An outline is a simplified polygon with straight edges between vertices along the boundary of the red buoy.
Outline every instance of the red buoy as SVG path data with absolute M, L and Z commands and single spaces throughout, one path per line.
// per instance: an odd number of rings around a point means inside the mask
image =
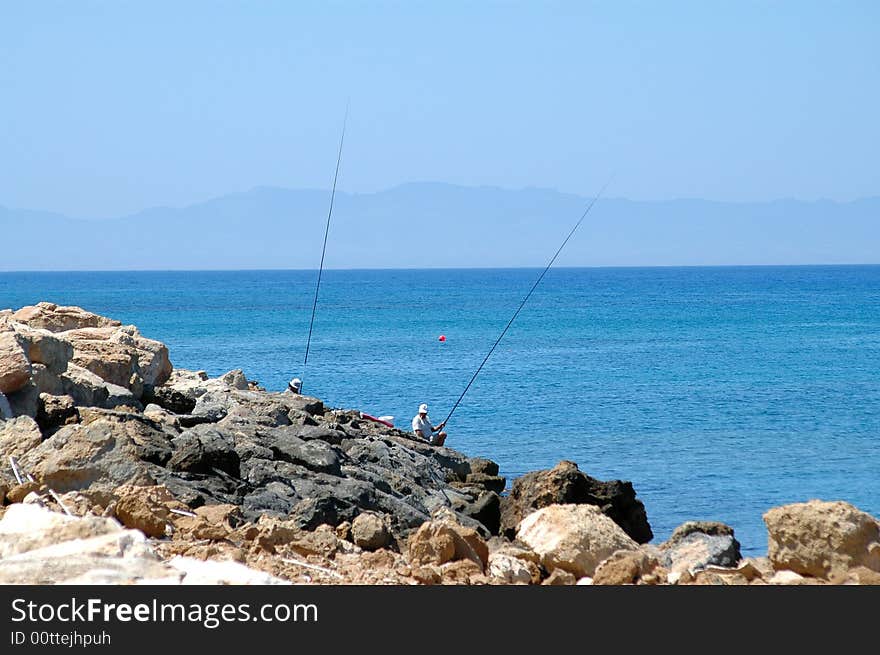
M 445 342 L 446 340 L 446 339 L 445 335 L 440 335 L 438 339 L 441 342 Z

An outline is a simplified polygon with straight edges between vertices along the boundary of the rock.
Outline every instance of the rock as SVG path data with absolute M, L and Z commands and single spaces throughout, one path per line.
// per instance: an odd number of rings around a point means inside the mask
M 468 559 L 459 559 L 444 564 L 439 567 L 442 584 L 487 584 L 488 580 L 483 574 L 483 570 L 480 565 Z
M 6 500 L 10 503 L 21 503 L 31 494 L 40 490 L 41 486 L 38 482 L 25 481 L 21 484 L 14 485 L 6 491 Z
M 114 331 L 105 329 L 94 329 L 88 332 L 81 330 L 74 335 L 69 333 L 69 337 L 75 337 L 75 351 L 73 362 L 109 383 L 126 388 L 128 383 L 137 367 L 136 352 L 109 340 Z
M 24 351 L 15 336 L 14 332 L 0 332 L 0 393 L 10 394 L 20 390 L 27 384 L 31 377 L 31 365 Z
M 669 540 L 660 546 L 662 564 L 671 571 L 679 571 L 688 570 L 692 574 L 708 566 L 735 567 L 741 559 L 740 544 L 734 537 L 734 531 L 730 526 L 716 522 L 688 522 L 675 529 Z
M 35 420 L 27 416 L 20 416 L 14 419 L 0 421 L 0 454 L 3 458 L 3 466 L 8 465 L 8 460 L 10 456 L 18 458 L 41 444 L 42 436 L 39 426 Z
M 466 476 L 465 482 L 472 485 L 477 485 L 489 491 L 499 494 L 504 491 L 506 484 L 506 480 L 504 477 L 487 475 L 482 473 L 471 473 Z
M 767 582 L 773 585 L 799 585 L 805 583 L 805 577 L 791 570 L 779 570 Z
M 365 512 L 358 515 L 351 524 L 351 535 L 353 543 L 365 550 L 372 551 L 386 547 L 390 541 L 391 536 L 385 523 L 381 517 L 374 513 Z
M 332 526 L 322 526 L 311 532 L 300 529 L 294 521 L 283 521 L 269 517 L 261 517 L 257 523 L 258 533 L 253 540 L 256 545 L 269 552 L 278 552 L 289 551 L 301 556 L 307 557 L 311 555 L 330 556 L 336 553 L 339 546 L 339 541 Z
M 528 473 L 515 481 L 509 495 L 502 498 L 500 533 L 512 540 L 520 522 L 533 511 L 555 504 L 585 504 L 597 506 L 616 523 L 637 543 L 648 543 L 653 537 L 643 504 L 637 498 L 631 483 L 622 481 L 603 482 L 590 477 L 579 471 L 575 462 L 561 461 L 553 469 Z
M 516 535 L 518 539 L 540 555 L 543 566 L 549 571 L 560 569 L 567 571 L 578 577 L 593 577 L 597 564 L 619 550 L 635 550 L 639 545 L 625 534 L 621 528 L 598 508 L 591 505 L 551 505 L 530 514 L 522 521 Z
M 763 518 L 768 530 L 768 556 L 776 569 L 787 570 L 806 576 L 828 578 L 854 567 L 861 566 L 874 571 L 880 571 L 880 525 L 875 518 L 850 504 L 842 501 L 826 502 L 819 500 L 811 500 L 805 503 L 797 503 L 774 508 L 765 513 Z
M 336 526 L 336 534 L 338 539 L 348 541 L 352 541 L 351 534 L 351 523 L 347 521 L 343 521 L 343 522 Z
M 644 583 L 644 580 L 651 576 L 649 583 L 655 584 L 661 581 L 665 581 L 665 574 L 659 575 L 655 573 L 659 567 L 659 561 L 655 554 L 643 549 L 633 551 L 631 550 L 618 551 L 600 563 L 596 569 L 592 584 L 597 585 L 624 585 Z
M 427 521 L 410 537 L 408 545 L 408 555 L 411 562 L 422 565 L 429 564 L 441 565 L 451 561 L 469 559 L 478 565 L 482 571 L 488 560 L 488 548 L 480 536 L 472 529 L 460 526 L 447 519 Z
M 123 530 L 119 524 L 111 519 L 95 517 L 79 518 L 66 516 L 32 504 L 17 503 L 9 508 L 0 524 L 0 558 L 4 559 L 18 554 L 51 546 L 75 539 L 86 539 L 97 536 L 119 533 Z
M 148 487 L 128 485 L 124 485 L 117 488 L 114 492 L 118 499 L 115 508 L 115 515 L 125 527 L 139 530 L 148 536 L 160 538 L 166 536 L 166 527 L 169 523 L 171 515 L 167 505 L 173 503 L 174 499 L 164 486 L 156 486 Z
M 231 387 L 241 390 L 248 390 L 249 386 L 248 381 L 244 373 L 241 369 L 236 369 L 221 376 L 220 380 Z
M 23 307 L 11 316 L 14 321 L 34 328 L 43 329 L 53 332 L 63 332 L 74 329 L 90 327 L 112 327 L 121 326 L 120 322 L 88 312 L 78 307 L 59 306 L 53 303 L 41 302 L 34 306 Z
M 862 566 L 857 566 L 847 572 L 846 576 L 830 580 L 832 584 L 863 585 L 876 586 L 880 586 L 880 572 L 875 571 Z
M 744 576 L 729 569 L 708 568 L 697 571 L 693 578 L 692 584 L 704 586 L 745 586 L 749 584 L 749 580 Z
M 235 440 L 233 435 L 209 425 L 200 425 L 182 433 L 177 437 L 173 439 L 174 451 L 168 463 L 168 467 L 173 470 L 197 473 L 212 473 L 219 470 L 237 478 L 240 474 L 240 459 L 235 449 Z
M 96 517 L 76 518 L 53 512 L 35 505 L 18 505 L 9 508 L 0 522 L 0 584 L 180 584 L 286 584 L 282 580 L 234 562 L 205 562 L 188 558 L 174 558 L 166 565 L 162 564 L 146 542 L 143 534 L 136 530 L 125 530 L 114 520 Z
M 494 553 L 489 555 L 488 564 L 488 574 L 501 580 L 507 584 L 531 584 L 533 581 L 533 574 L 529 567 L 527 562 L 515 557 L 501 553 Z
M 182 573 L 183 577 L 181 583 L 185 585 L 287 585 L 291 583 L 233 561 L 204 561 L 192 558 L 176 556 L 168 562 L 168 566 Z
M 41 430 L 49 435 L 58 428 L 65 425 L 77 423 L 79 419 L 79 414 L 73 398 L 68 395 L 59 396 L 41 393 L 39 397 L 39 402 L 36 420 Z
M 50 486 L 58 493 L 93 488 L 111 489 L 126 483 L 152 486 L 155 482 L 149 467 L 138 454 L 149 451 L 139 445 L 149 445 L 150 438 L 160 441 L 164 436 L 152 430 L 149 426 L 135 421 L 115 420 L 111 417 L 95 419 L 91 423 L 66 426 L 21 457 L 21 463 L 38 480 Z
M 291 394 L 285 394 L 288 396 L 287 403 L 291 410 L 301 411 L 313 416 L 323 416 L 325 409 L 322 401 L 316 398 L 301 395 Z
M 467 461 L 469 468 L 469 474 L 477 475 L 478 474 L 489 476 L 498 476 L 499 472 L 499 468 L 498 464 L 490 460 L 483 458 L 469 458 Z
M 497 493 L 490 491 L 481 494 L 477 500 L 472 503 L 463 503 L 455 507 L 456 511 L 481 523 L 487 530 L 490 535 L 495 535 L 499 534 L 500 526 L 500 516 L 501 500 Z
M 71 344 L 48 330 L 31 328 L 23 324 L 19 324 L 14 327 L 17 338 L 31 364 L 39 364 L 45 366 L 48 372 L 54 375 L 59 375 L 65 371 L 73 355 L 74 350 Z
M 342 453 L 335 447 L 323 441 L 306 441 L 294 435 L 289 428 L 273 432 L 266 444 L 272 451 L 275 458 L 284 461 L 300 465 L 317 472 L 337 476 L 341 475 L 341 465 Z
M 570 572 L 560 569 L 555 569 L 550 574 L 542 583 L 542 585 L 549 586 L 567 586 L 576 585 L 578 579 Z
M 60 376 L 50 373 L 46 366 L 36 363 L 32 363 L 32 383 L 39 394 L 58 395 L 64 395 L 64 385 Z
M 11 408 L 13 416 L 27 416 L 32 418 L 36 418 L 38 412 L 39 402 L 39 390 L 33 381 L 28 381 L 22 388 L 15 392 L 8 395 L 7 398 Z
M 197 508 L 195 512 L 198 516 L 210 524 L 227 526 L 231 529 L 236 529 L 242 525 L 245 521 L 240 509 L 237 505 L 227 504 L 219 504 L 215 505 L 208 505 Z
M 188 415 L 192 413 L 196 405 L 196 397 L 188 395 L 176 389 L 162 386 L 164 387 L 156 387 L 148 391 L 145 390 L 145 399 L 174 414 Z
M 128 407 L 141 410 L 142 406 L 130 391 L 124 387 L 109 383 L 97 375 L 75 364 L 71 363 L 61 378 L 64 393 L 72 397 L 76 405 L 82 407 L 96 407 L 108 409 L 119 407 Z

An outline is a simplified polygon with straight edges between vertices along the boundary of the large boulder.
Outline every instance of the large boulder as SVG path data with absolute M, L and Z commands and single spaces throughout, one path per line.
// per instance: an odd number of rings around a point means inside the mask
M 159 386 L 169 379 L 172 369 L 167 348 L 163 343 L 142 337 L 135 326 L 84 328 L 65 332 L 61 335 L 74 346 L 73 362 L 99 376 L 108 382 L 131 389 L 136 385 L 146 385 Z
M 31 327 L 44 329 L 53 332 L 62 332 L 79 328 L 121 326 L 120 322 L 86 311 L 81 308 L 72 306 L 59 306 L 53 303 L 41 302 L 36 305 L 24 307 L 15 312 L 11 317 L 15 322 L 22 323 Z
M 849 569 L 861 566 L 874 571 L 880 571 L 880 523 L 872 516 L 845 502 L 840 501 L 830 502 L 811 500 L 805 503 L 797 503 L 773 508 L 764 514 L 763 518 L 768 531 L 768 556 L 776 569 L 787 570 L 806 576 L 826 578 L 844 573 Z
M 562 460 L 553 469 L 531 472 L 515 480 L 509 495 L 502 498 L 501 507 L 500 534 L 512 539 L 521 521 L 534 511 L 555 504 L 584 504 L 596 506 L 623 529 L 625 533 L 638 543 L 647 543 L 654 537 L 648 521 L 643 503 L 637 499 L 631 483 L 619 480 L 604 482 L 588 476 L 579 470 L 576 463 Z
M 61 493 L 74 490 L 95 489 L 111 489 L 126 483 L 148 486 L 156 484 L 148 462 L 161 463 L 171 457 L 171 443 L 167 436 L 148 421 L 129 414 L 97 413 L 83 419 L 83 423 L 63 427 L 51 437 L 21 457 L 21 464 L 39 481 Z
M 618 550 L 635 550 L 639 545 L 596 506 L 567 504 L 563 505 L 550 505 L 532 513 L 521 522 L 516 534 L 517 539 L 528 546 L 541 557 L 542 564 L 549 571 L 561 569 L 572 574 L 577 578 L 592 577 L 598 564 Z
M 30 327 L 24 324 L 15 324 L 14 329 L 18 340 L 32 364 L 40 364 L 46 367 L 48 371 L 54 375 L 58 375 L 64 372 L 73 355 L 74 350 L 72 345 L 61 337 L 48 330 Z
M 63 394 L 73 397 L 76 406 L 93 407 L 111 409 L 122 406 L 140 409 L 142 405 L 128 388 L 108 382 L 94 373 L 71 362 L 66 372 L 61 376 Z
M 0 393 L 9 394 L 19 391 L 29 382 L 31 375 L 31 365 L 21 345 L 12 331 L 0 332 Z

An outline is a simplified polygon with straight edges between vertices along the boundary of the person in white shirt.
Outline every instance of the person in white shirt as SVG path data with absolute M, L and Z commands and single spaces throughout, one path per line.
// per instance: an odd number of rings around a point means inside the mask
M 435 426 L 432 425 L 428 416 L 428 408 L 427 404 L 421 404 L 419 408 L 418 413 L 412 420 L 412 427 L 416 436 L 426 440 L 432 445 L 442 446 L 448 434 L 441 429 L 445 426 L 445 421 Z
M 293 378 L 288 384 L 288 391 L 289 391 L 295 394 L 301 394 L 302 382 L 299 378 Z

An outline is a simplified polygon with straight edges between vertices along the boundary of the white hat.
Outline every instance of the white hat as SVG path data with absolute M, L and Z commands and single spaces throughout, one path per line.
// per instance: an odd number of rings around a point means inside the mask
M 419 413 L 427 413 L 428 411 L 428 405 L 426 404 L 421 404 L 419 407 Z

